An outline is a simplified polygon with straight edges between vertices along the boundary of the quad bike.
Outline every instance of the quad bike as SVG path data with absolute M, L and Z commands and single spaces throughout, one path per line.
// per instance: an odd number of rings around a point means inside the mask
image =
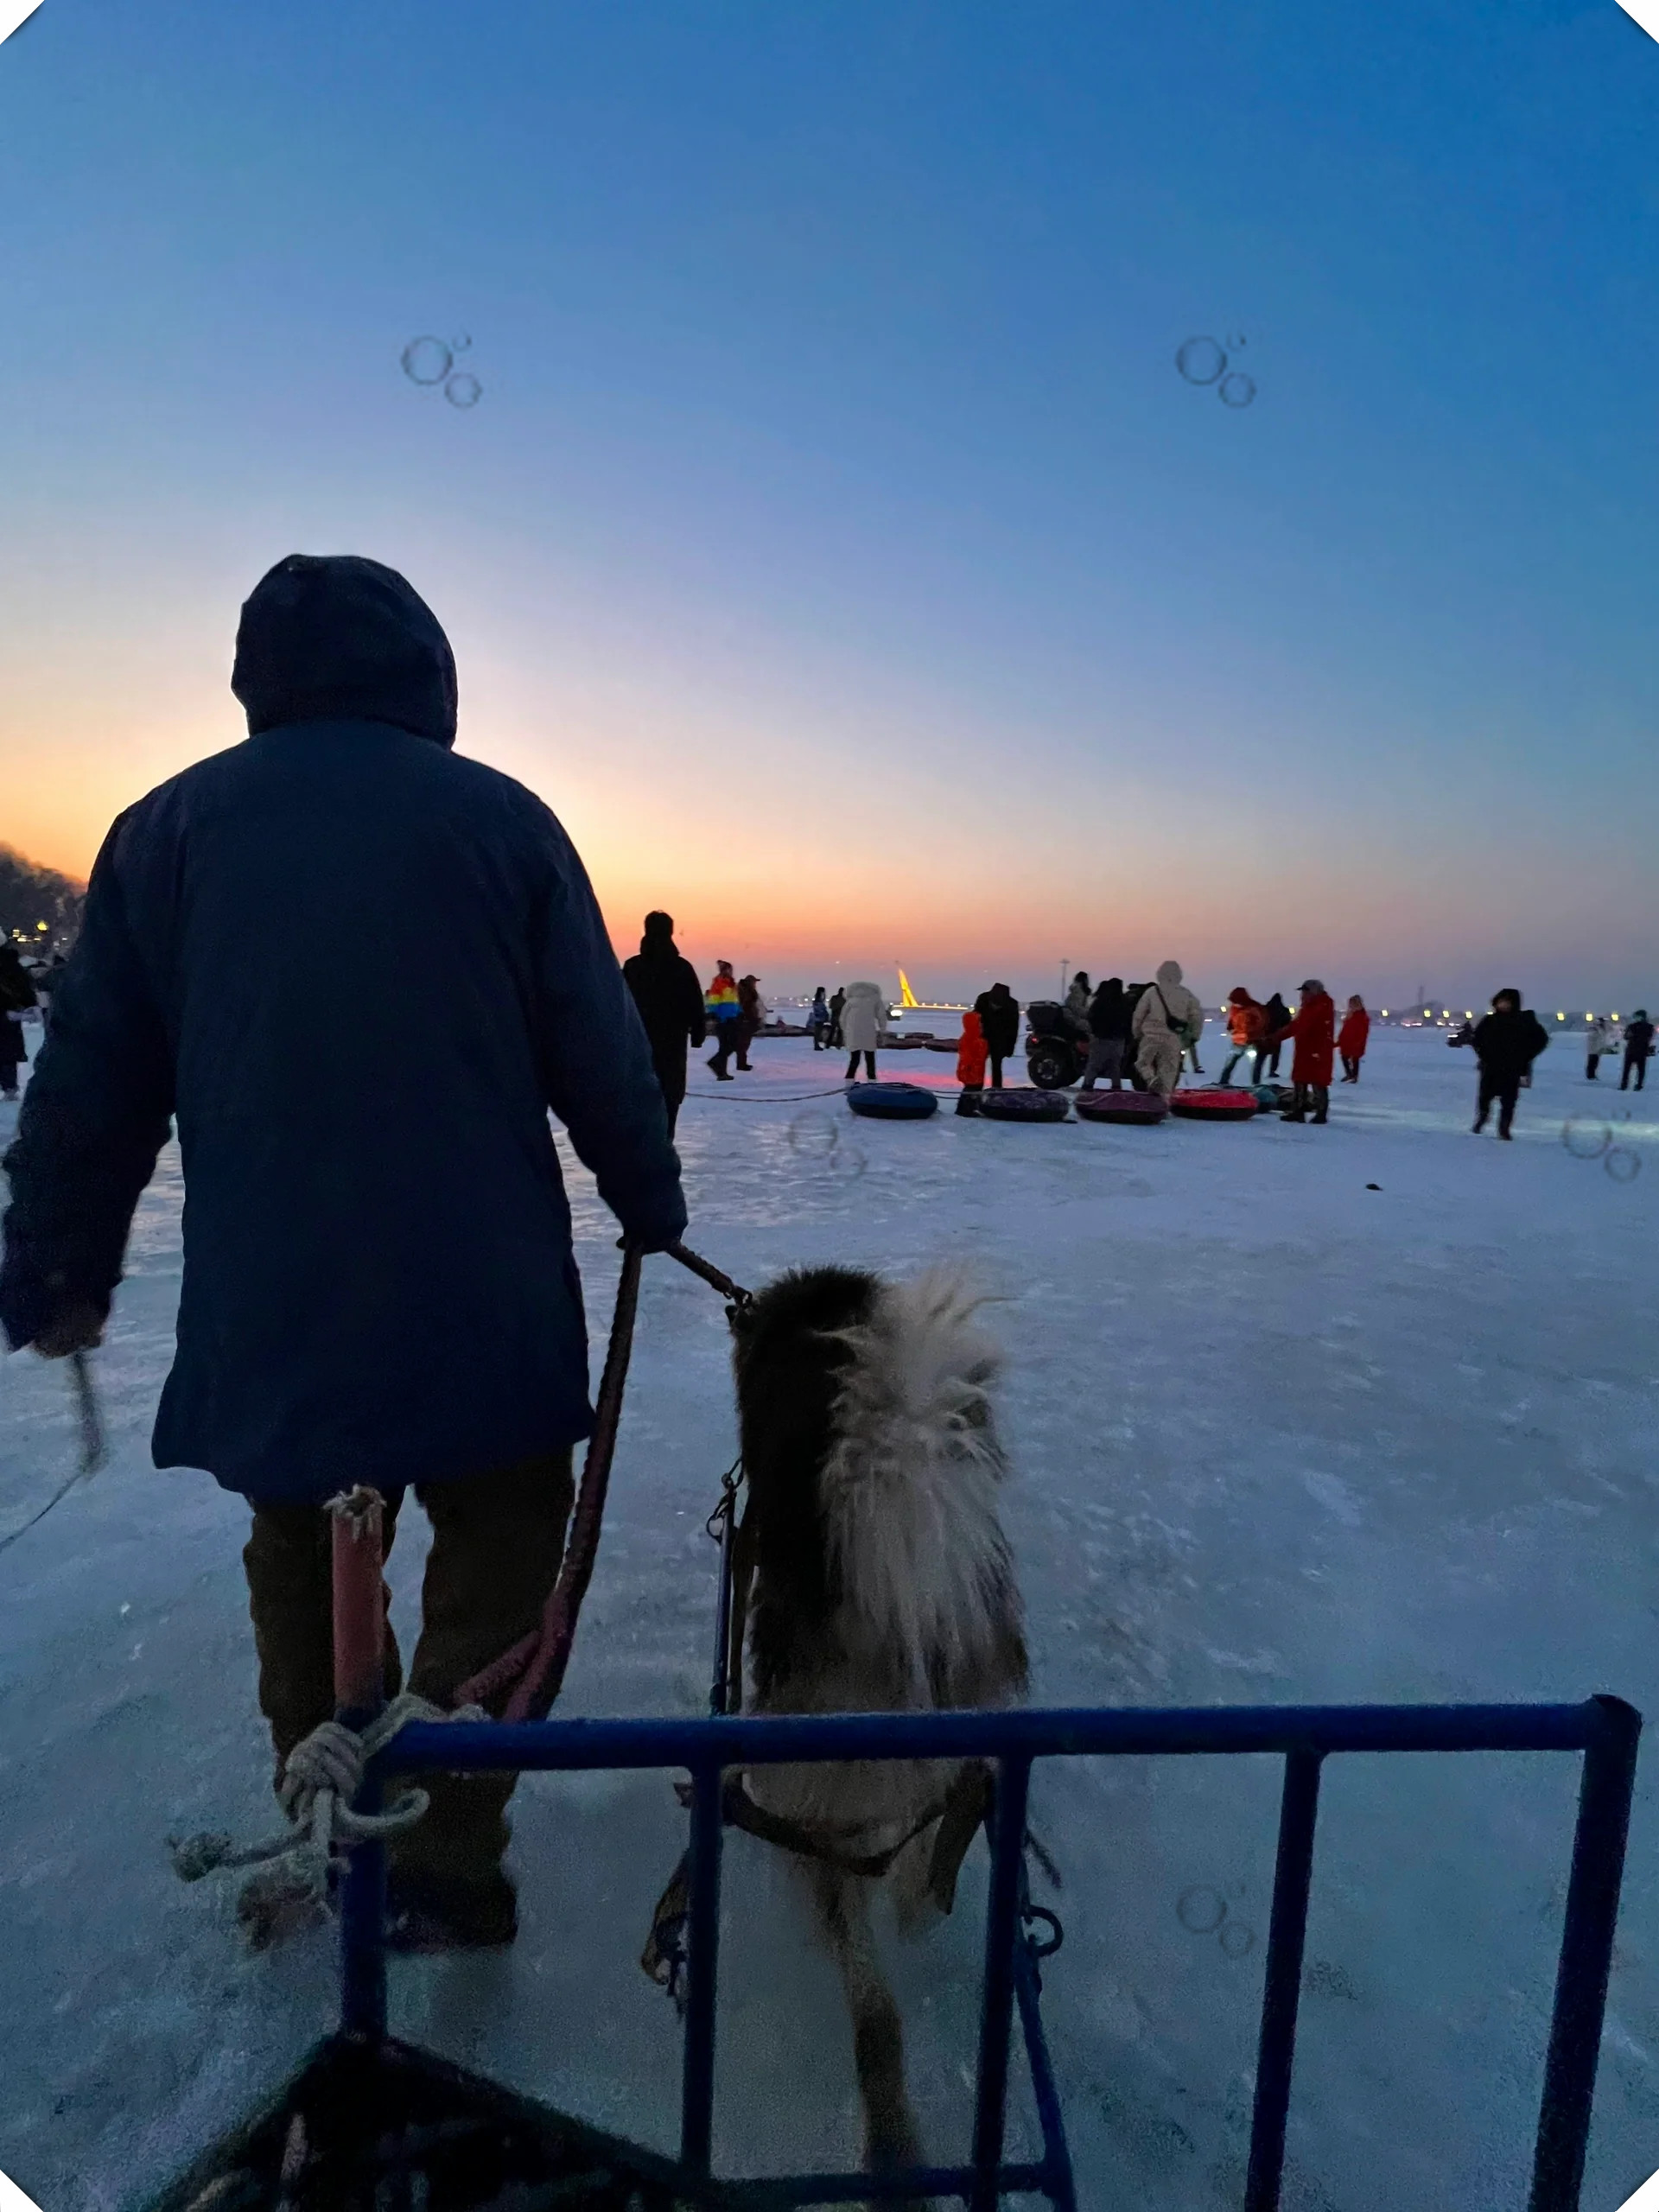
M 1084 1072 L 1090 1041 L 1089 1032 L 1058 1001 L 1032 1001 L 1027 1008 L 1027 1033 L 1026 1046 L 1028 1074 L 1033 1085 L 1044 1090 L 1057 1090 L 1077 1084 Z M 1133 1039 L 1126 1040 L 1122 1074 L 1137 1091 L 1147 1086 L 1134 1065 Z M 1126 995 L 1135 1003 L 1146 986 L 1131 984 Z

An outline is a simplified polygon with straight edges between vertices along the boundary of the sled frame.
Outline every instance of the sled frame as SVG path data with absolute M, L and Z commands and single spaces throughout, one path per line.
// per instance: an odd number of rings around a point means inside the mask
M 755 2207 L 957 2198 L 975 2212 L 994 2212 L 1005 2195 L 1034 2194 L 1070 2212 L 1077 2202 L 1059 2097 L 1040 2015 L 1036 1940 L 1022 1923 L 1027 1790 L 1033 1762 L 1046 1758 L 1280 1755 L 1284 1768 L 1243 2212 L 1277 2212 L 1281 2194 L 1322 1762 L 1341 1753 L 1565 1752 L 1581 1754 L 1580 1787 L 1527 2212 L 1578 2212 L 1618 1912 L 1642 1717 L 1618 1698 L 1598 1695 L 1578 1704 L 1064 1709 L 905 1714 L 412 1724 L 371 1765 L 359 1808 L 373 1809 L 385 1777 L 435 1770 L 687 1770 L 691 1778 L 691 1850 L 679 2166 L 689 2202 L 710 2183 L 724 1769 L 784 1763 L 899 1758 L 989 1759 L 997 1768 L 970 2162 L 890 2173 L 802 2173 L 720 2183 L 726 2196 L 752 2193 Z M 375 2041 L 387 2035 L 384 1847 L 371 1842 L 353 1851 L 341 1908 L 342 2029 Z M 1044 2148 L 1035 2162 L 1005 2163 L 1004 2145 L 1012 2024 L 1018 2012 Z

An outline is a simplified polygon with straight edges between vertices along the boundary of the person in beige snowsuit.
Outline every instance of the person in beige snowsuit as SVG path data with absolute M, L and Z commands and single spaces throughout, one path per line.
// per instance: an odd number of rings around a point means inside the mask
M 1200 1033 L 1204 1016 L 1198 1001 L 1183 983 L 1180 964 L 1167 960 L 1158 968 L 1155 982 L 1141 995 L 1133 1017 L 1133 1034 L 1136 1043 L 1136 1066 L 1149 1089 L 1166 1097 L 1179 1084 L 1185 1046 Z

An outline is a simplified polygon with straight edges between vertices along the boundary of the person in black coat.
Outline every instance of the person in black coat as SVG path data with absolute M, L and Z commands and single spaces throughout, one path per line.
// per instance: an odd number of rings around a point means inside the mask
M 0 1096 L 10 1101 L 17 1096 L 17 1070 L 27 1058 L 20 1016 L 37 1004 L 37 992 L 16 947 L 9 942 L 0 944 Z
M 974 1010 L 979 1016 L 990 1065 L 992 1088 L 1001 1089 L 1003 1060 L 1013 1055 L 1018 1046 L 1020 1007 L 1006 984 L 999 982 L 976 999 Z
M 673 938 L 673 918 L 663 912 L 646 915 L 639 952 L 624 963 L 623 972 L 643 1022 L 667 1111 L 670 1135 L 673 1135 L 686 1090 L 688 1052 L 704 1042 L 706 1025 L 702 988 L 695 968 L 679 954 Z
M 1087 1020 L 1090 1040 L 1081 1089 L 1092 1091 L 1098 1076 L 1108 1076 L 1114 1091 L 1122 1088 L 1122 1067 L 1130 1034 L 1135 1001 L 1126 993 L 1122 979 L 1113 977 L 1103 982 L 1089 1003 Z
M 1265 1072 L 1277 1078 L 1283 1039 L 1280 1033 L 1287 1029 L 1294 1018 L 1281 994 L 1275 990 L 1264 1007 L 1265 1022 L 1263 1043 L 1256 1058 L 1255 1080 L 1262 1083 Z
M 1644 1008 L 1638 1007 L 1624 1032 L 1624 1053 L 1619 1088 L 1623 1090 L 1630 1085 L 1632 1073 L 1635 1077 L 1635 1090 L 1644 1090 L 1646 1064 L 1652 1053 L 1655 1028 Z
M 454 659 L 437 620 L 401 575 L 368 559 L 291 556 L 264 576 L 243 607 L 231 689 L 246 710 L 248 738 L 187 769 L 124 811 L 106 837 L 10 1152 L 0 1318 L 11 1344 L 63 1357 L 100 1341 L 136 1206 L 175 1119 L 187 1190 L 176 1353 L 154 1425 L 155 1463 L 204 1469 L 253 1508 L 245 1559 L 261 1697 L 279 1763 L 334 1710 L 327 1499 L 360 1483 L 382 1492 L 390 1525 L 410 1486 L 434 1527 L 410 1688 L 437 1703 L 537 1625 L 559 1569 L 572 1493 L 571 1447 L 592 1430 L 586 1325 L 552 1110 L 628 1239 L 650 1252 L 677 1239 L 688 1216 L 649 1046 L 579 856 L 548 807 L 511 778 L 457 753 Z M 395 1940 L 411 1947 L 507 1942 L 517 1928 L 505 1815 L 512 1776 L 429 1777 L 429 1811 L 391 1846 Z M 318 1044 L 316 946 L 330 946 L 329 1033 Z M 398 1687 L 400 1662 L 388 1642 L 387 1691 Z
M 1472 1043 L 1480 1070 L 1477 1117 L 1472 1128 L 1477 1135 L 1484 1131 L 1494 1100 L 1499 1107 L 1498 1136 L 1509 1141 L 1520 1087 L 1534 1060 L 1548 1046 L 1548 1035 L 1534 1014 L 1522 1008 L 1520 992 L 1506 988 L 1494 995 L 1491 1010 L 1476 1027 Z

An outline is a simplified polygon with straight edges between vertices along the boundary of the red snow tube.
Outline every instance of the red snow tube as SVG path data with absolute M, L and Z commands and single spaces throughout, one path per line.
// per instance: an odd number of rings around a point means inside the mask
M 1115 1091 L 1079 1091 L 1073 1102 L 1077 1117 L 1087 1121 L 1128 1125 L 1157 1123 L 1167 1116 L 1168 1104 L 1157 1092 Z
M 1177 1090 L 1169 1100 L 1170 1110 L 1178 1116 L 1208 1120 L 1243 1121 L 1253 1120 L 1258 1110 L 1258 1102 L 1253 1090 L 1213 1088 L 1196 1090 Z
M 981 1093 L 978 1109 L 980 1117 L 1015 1122 L 1064 1122 L 1069 1118 L 1065 1094 L 1023 1086 L 1003 1089 L 987 1088 Z

